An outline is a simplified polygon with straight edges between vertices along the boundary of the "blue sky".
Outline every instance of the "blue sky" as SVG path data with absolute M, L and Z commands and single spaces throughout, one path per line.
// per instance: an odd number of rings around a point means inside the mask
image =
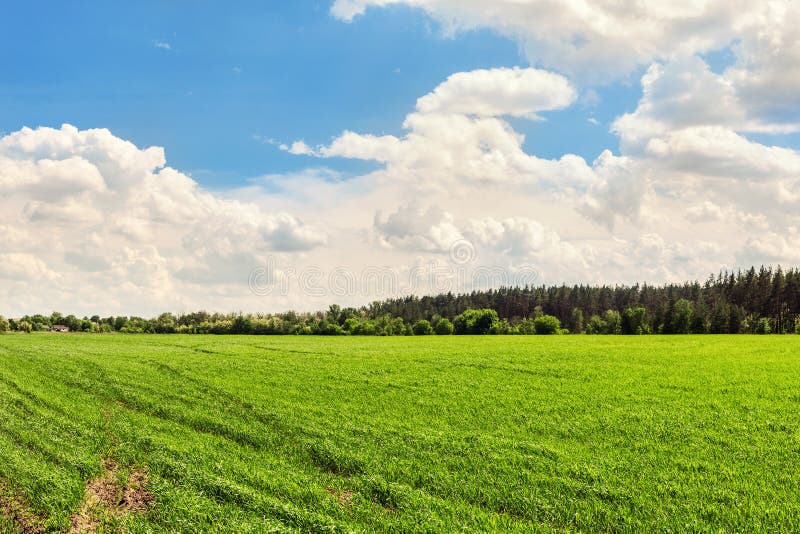
M 0 75 L 0 131 L 13 132 L 24 126 L 59 126 L 65 122 L 83 128 L 102 127 L 141 146 L 165 146 L 170 164 L 213 188 L 235 187 L 258 175 L 290 172 L 317 165 L 308 158 L 289 155 L 257 139 L 287 141 L 302 139 L 313 145 L 326 143 L 345 129 L 400 135 L 403 118 L 412 110 L 418 97 L 428 92 L 454 72 L 527 64 L 517 43 L 486 28 L 444 37 L 440 25 L 417 10 L 399 6 L 373 12 L 349 24 L 330 16 L 330 2 L 302 0 L 291 2 L 237 2 L 235 10 L 225 9 L 222 3 L 188 1 L 115 3 L 92 1 L 74 3 L 20 2 L 6 8 L 0 27 L 3 49 L 15 51 L 5 57 Z M 516 128 L 527 136 L 527 146 L 546 158 L 572 152 L 593 160 L 604 148 L 617 146 L 617 138 L 608 132 L 610 123 L 620 113 L 634 110 L 641 91 L 635 75 L 596 89 L 599 101 L 545 114 L 548 122 L 515 121 Z M 348 174 L 374 168 L 369 163 L 335 158 L 325 165 Z M 587 121 L 591 116 L 600 122 L 596 125 Z

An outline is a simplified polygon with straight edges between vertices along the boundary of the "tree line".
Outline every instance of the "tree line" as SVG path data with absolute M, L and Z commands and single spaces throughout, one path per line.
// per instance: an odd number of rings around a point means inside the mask
M 334 304 L 325 312 L 306 313 L 288 312 L 276 314 L 228 314 L 201 312 L 181 314 L 164 313 L 155 318 L 127 317 L 78 317 L 55 312 L 50 315 L 30 315 L 15 319 L 0 318 L 0 332 L 12 330 L 29 332 L 47 330 L 56 325 L 64 325 L 72 331 L 175 334 L 332 335 L 566 334 L 681 334 L 800 333 L 800 270 L 763 267 L 735 272 L 723 271 L 701 283 L 619 286 L 597 286 L 579 285 L 508 287 L 456 295 L 451 293 L 423 297 L 412 296 L 375 302 L 360 308 L 342 308 Z

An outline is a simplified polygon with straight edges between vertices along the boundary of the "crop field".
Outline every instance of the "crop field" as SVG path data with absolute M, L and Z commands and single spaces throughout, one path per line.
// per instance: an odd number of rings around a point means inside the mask
M 356 338 L 79 335 L 0 335 L 0 532 L 142 532 L 397 531 L 686 532 L 800 531 L 800 341 L 797 336 L 600 337 L 580 336 Z

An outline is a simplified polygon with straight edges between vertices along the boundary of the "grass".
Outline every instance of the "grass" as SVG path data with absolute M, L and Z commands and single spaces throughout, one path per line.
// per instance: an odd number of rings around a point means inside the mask
M 794 336 L 558 337 L 342 338 L 73 335 L 0 335 L 0 501 L 26 503 L 26 513 L 48 531 L 68 531 L 85 502 L 87 484 L 101 476 L 110 458 L 126 472 L 146 469 L 153 505 L 145 511 L 103 519 L 106 531 L 147 532 L 389 531 L 687 532 L 800 531 L 800 339 Z M 19 527 L 8 514 L 0 522 L 2 533 Z

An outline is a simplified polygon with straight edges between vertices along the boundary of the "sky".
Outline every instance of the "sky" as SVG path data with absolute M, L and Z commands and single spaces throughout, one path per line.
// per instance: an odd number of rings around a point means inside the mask
M 719 270 L 800 263 L 800 41 L 800 4 L 792 1 L 516 0 L 302 0 L 291 2 L 172 1 L 128 3 L 34 1 L 9 6 L 0 20 L 0 40 L 6 51 L 0 66 L 0 315 L 58 311 L 83 315 L 151 314 L 195 310 L 268 312 L 323 309 L 332 303 L 354 306 L 397 295 L 464 291 L 513 284 L 631 284 L 702 280 Z

